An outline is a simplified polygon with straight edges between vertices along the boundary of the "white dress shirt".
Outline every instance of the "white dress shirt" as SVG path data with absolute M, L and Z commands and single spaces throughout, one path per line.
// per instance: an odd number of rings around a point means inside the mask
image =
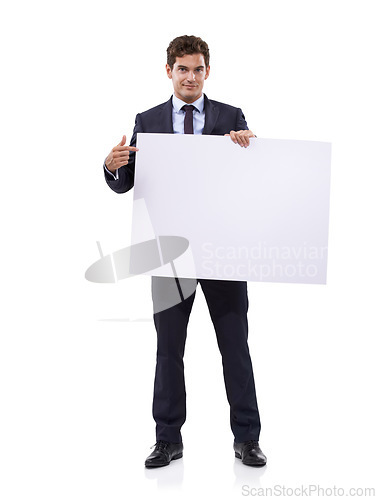
M 184 134 L 184 127 L 185 111 L 181 109 L 187 103 L 178 98 L 174 94 L 172 100 L 173 110 L 172 112 L 173 130 L 175 134 Z M 193 111 L 193 128 L 194 134 L 202 134 L 205 122 L 204 100 L 204 96 L 202 93 L 201 97 L 192 103 L 191 103 L 195 108 Z

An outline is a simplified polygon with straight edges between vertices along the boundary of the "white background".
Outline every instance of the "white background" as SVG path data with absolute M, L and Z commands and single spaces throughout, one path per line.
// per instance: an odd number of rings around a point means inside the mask
M 2 225 L 1 256 L 2 298 L 0 368 L 1 496 L 5 499 L 98 499 L 153 498 L 205 496 L 241 498 L 243 485 L 265 487 L 316 484 L 326 488 L 375 487 L 374 320 L 375 277 L 374 198 L 375 140 L 374 1 L 324 1 L 170 2 L 82 1 L 50 2 L 4 2 L 1 11 L 1 155 L 2 163 L 1 202 Z M 188 417 L 183 429 L 184 457 L 165 468 L 148 472 L 143 464 L 155 439 L 151 408 L 155 361 L 156 337 L 150 317 L 150 277 L 141 277 L 111 285 L 98 285 L 84 281 L 84 270 L 99 257 L 97 240 L 106 254 L 129 244 L 133 192 L 118 196 L 105 185 L 102 161 L 124 132 L 130 139 L 136 114 L 168 99 L 173 91 L 164 71 L 166 46 L 176 36 L 183 34 L 199 35 L 210 44 L 212 70 L 204 90 L 209 97 L 243 108 L 249 126 L 259 137 L 327 141 L 333 144 L 328 273 L 327 286 L 249 283 L 249 343 L 254 366 L 262 426 L 260 444 L 269 459 L 264 469 L 245 467 L 234 455 L 219 351 L 201 290 L 197 294 L 189 328 L 185 355 Z

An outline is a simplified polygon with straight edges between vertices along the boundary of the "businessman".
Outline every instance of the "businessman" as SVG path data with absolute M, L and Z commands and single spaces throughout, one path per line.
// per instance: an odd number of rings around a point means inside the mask
M 167 49 L 166 75 L 172 81 L 174 93 L 168 101 L 142 113 L 137 114 L 132 138 L 128 147 L 124 136 L 119 144 L 113 148 L 105 160 L 104 169 L 105 180 L 111 189 L 118 193 L 124 193 L 132 188 L 134 184 L 137 133 L 165 133 L 227 135 L 241 147 L 248 147 L 254 134 L 249 130 L 242 109 L 208 99 L 203 92 L 204 82 L 210 75 L 209 47 L 201 38 L 186 35 L 175 38 Z M 194 290 L 199 282 L 203 291 L 214 327 L 221 355 L 226 393 L 230 408 L 230 424 L 234 437 L 233 447 L 237 458 L 241 459 L 243 464 L 251 466 L 262 466 L 266 464 L 266 458 L 259 446 L 259 436 L 261 427 L 255 388 L 252 364 L 249 352 L 247 315 L 248 307 L 247 282 L 199 279 L 194 281 Z M 188 323 L 195 296 L 195 291 L 185 299 L 181 292 L 185 282 L 183 278 L 152 277 L 152 295 L 154 307 L 154 322 L 157 334 L 157 355 L 153 401 L 153 417 L 156 423 L 156 442 L 153 452 L 146 458 L 145 466 L 149 468 L 169 465 L 171 461 L 183 457 L 183 445 L 181 428 L 186 419 L 186 398 L 183 360 Z M 178 287 L 182 301 L 162 311 L 155 306 Z M 203 426 L 208 423 L 206 417 Z M 210 448 L 205 442 L 204 447 Z

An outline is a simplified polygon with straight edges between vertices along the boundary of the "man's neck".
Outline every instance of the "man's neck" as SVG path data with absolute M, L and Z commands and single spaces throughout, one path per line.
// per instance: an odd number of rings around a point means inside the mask
M 183 100 L 176 96 L 175 92 L 173 96 L 173 101 L 174 107 L 177 111 L 181 108 L 183 104 L 181 103 L 195 105 L 196 109 L 201 112 L 203 112 L 204 108 L 204 94 L 200 94 L 202 95 L 197 99 L 196 100 L 189 103 L 187 101 Z
M 194 100 L 190 100 L 184 99 L 180 97 L 177 96 L 174 91 L 174 96 L 181 101 L 182 101 L 187 104 L 193 104 L 203 98 L 204 94 L 202 93 L 199 97 Z

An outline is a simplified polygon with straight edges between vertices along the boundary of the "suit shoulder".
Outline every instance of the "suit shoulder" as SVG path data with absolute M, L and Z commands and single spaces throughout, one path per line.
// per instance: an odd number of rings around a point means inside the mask
M 225 110 L 231 112 L 238 112 L 241 108 L 227 104 L 225 103 L 210 99 L 211 104 L 225 111 Z

